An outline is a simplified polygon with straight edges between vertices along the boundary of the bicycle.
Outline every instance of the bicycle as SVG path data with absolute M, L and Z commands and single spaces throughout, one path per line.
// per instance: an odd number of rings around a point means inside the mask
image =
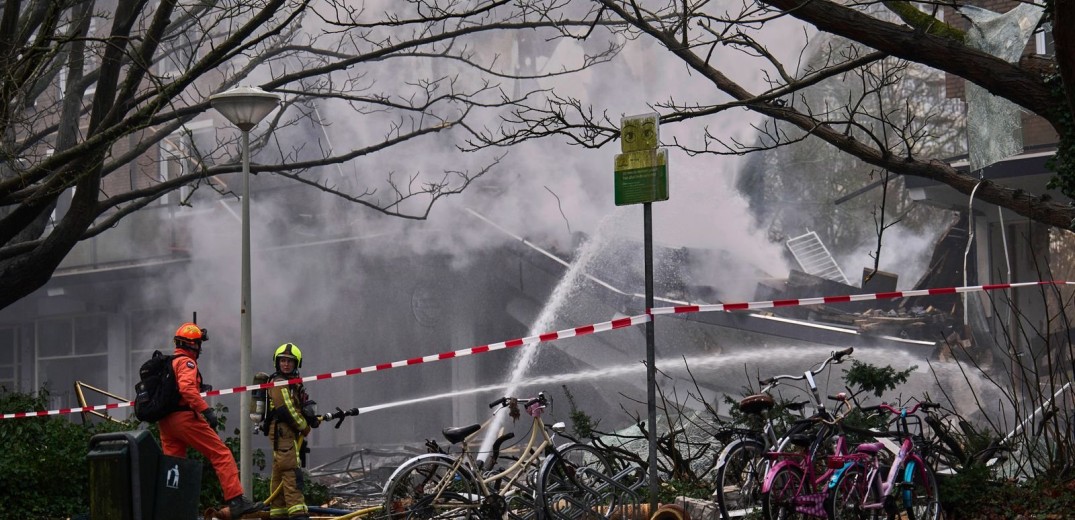
M 889 520 L 898 518 L 912 520 L 938 520 L 940 513 L 936 480 L 933 472 L 918 449 L 921 439 L 921 418 L 915 415 L 919 409 L 926 411 L 941 406 L 931 402 L 920 402 L 911 408 L 895 408 L 887 404 L 863 408 L 864 411 L 883 411 L 896 416 L 896 432 L 888 432 L 903 440 L 890 465 L 884 465 L 881 455 L 884 446 L 881 442 L 860 444 L 852 454 L 831 457 L 827 464 L 835 471 L 828 485 L 829 491 L 825 504 L 830 519 L 877 519 L 883 511 Z
M 420 455 L 403 464 L 389 478 L 384 487 L 384 519 L 405 519 L 473 518 L 485 520 L 500 520 L 505 515 L 518 520 L 527 520 L 537 515 L 539 507 L 535 502 L 540 484 L 538 471 L 547 457 L 555 453 L 554 435 L 563 431 L 563 422 L 547 427 L 541 418 L 548 401 L 544 393 L 539 393 L 535 398 L 501 397 L 488 406 L 508 410 L 512 418 L 519 418 L 519 403 L 532 419 L 529 438 L 526 446 L 508 467 L 486 471 L 468 446 L 469 440 L 488 423 L 443 429 L 442 433 L 450 445 L 459 445 L 460 449 L 456 456 L 445 452 L 431 440 L 426 442 L 435 452 Z M 498 459 L 501 444 L 515 435 L 510 432 L 498 438 L 493 445 L 491 457 L 486 463 L 491 469 Z M 607 466 L 601 471 L 612 471 L 604 457 L 596 457 L 597 463 Z M 572 444 L 572 452 L 581 453 L 584 449 Z
M 811 418 L 821 425 L 811 438 L 793 439 L 792 443 L 804 448 L 800 451 L 773 450 L 764 455 L 772 462 L 763 481 L 761 497 L 763 516 L 769 519 L 786 519 L 801 515 L 823 518 L 827 516 L 823 503 L 827 493 L 826 482 L 831 479 L 835 470 L 827 468 L 821 471 L 816 462 L 828 460 L 822 454 L 842 455 L 847 453 L 847 439 L 843 427 L 843 420 L 852 409 L 851 404 L 853 397 L 843 393 L 828 398 L 838 401 L 844 408 L 844 413 L 831 416 L 826 413 L 820 413 Z M 826 444 L 835 437 L 831 450 L 826 450 Z
M 761 509 L 761 489 L 767 469 L 766 453 L 773 450 L 781 450 L 791 439 L 800 435 L 812 426 L 814 421 L 810 418 L 795 420 L 783 437 L 777 437 L 776 428 L 769 413 L 775 406 L 775 402 L 769 392 L 783 381 L 806 381 L 814 401 L 816 410 L 812 417 L 828 416 L 814 378 L 829 365 L 840 363 L 854 351 L 853 346 L 843 350 L 834 352 L 815 369 L 807 370 L 800 376 L 781 375 L 759 381 L 760 391 L 739 401 L 739 408 L 743 413 L 756 416 L 764 422 L 762 432 L 746 429 L 733 429 L 725 431 L 725 435 L 739 437 L 725 445 L 718 456 L 713 497 L 724 520 L 748 515 Z M 786 404 L 787 409 L 801 413 L 809 401 Z

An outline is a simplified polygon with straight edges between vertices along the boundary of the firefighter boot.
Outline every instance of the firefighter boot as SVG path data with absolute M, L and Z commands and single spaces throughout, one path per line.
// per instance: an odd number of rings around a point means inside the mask
M 264 505 L 261 503 L 247 500 L 245 496 L 240 495 L 228 501 L 227 505 L 229 509 L 230 515 L 233 520 L 238 520 L 245 514 L 261 510 Z

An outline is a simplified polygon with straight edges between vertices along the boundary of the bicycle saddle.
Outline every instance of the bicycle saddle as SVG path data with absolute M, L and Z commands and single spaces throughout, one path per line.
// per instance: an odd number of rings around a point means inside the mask
M 817 435 L 805 433 L 792 434 L 794 435 L 789 436 L 789 441 L 794 445 L 802 448 L 806 448 L 810 447 Z
M 752 414 L 759 414 L 773 408 L 776 404 L 770 395 L 762 393 L 763 394 L 756 394 L 745 397 L 739 402 L 739 408 L 743 413 Z
M 879 442 L 874 443 L 868 443 L 860 444 L 856 447 L 855 451 L 859 453 L 864 453 L 872 455 L 875 455 L 883 449 L 884 445 Z
M 473 425 L 461 427 L 451 427 L 443 429 L 442 433 L 447 440 L 452 444 L 458 443 L 464 440 L 468 436 L 481 428 L 481 424 L 473 424 Z

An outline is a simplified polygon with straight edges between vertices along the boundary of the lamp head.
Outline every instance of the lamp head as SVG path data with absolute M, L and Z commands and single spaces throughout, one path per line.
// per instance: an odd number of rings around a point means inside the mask
M 276 94 L 265 91 L 259 88 L 240 86 L 221 93 L 215 94 L 209 97 L 210 105 L 232 123 L 243 131 L 248 131 L 252 129 L 278 105 L 280 97 Z

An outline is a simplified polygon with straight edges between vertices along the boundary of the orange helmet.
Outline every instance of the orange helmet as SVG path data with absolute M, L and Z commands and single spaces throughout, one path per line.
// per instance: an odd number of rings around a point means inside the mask
M 208 340 L 207 331 L 199 327 L 190 321 L 181 325 L 176 331 L 174 338 L 178 346 L 196 346 L 200 348 L 202 342 Z

